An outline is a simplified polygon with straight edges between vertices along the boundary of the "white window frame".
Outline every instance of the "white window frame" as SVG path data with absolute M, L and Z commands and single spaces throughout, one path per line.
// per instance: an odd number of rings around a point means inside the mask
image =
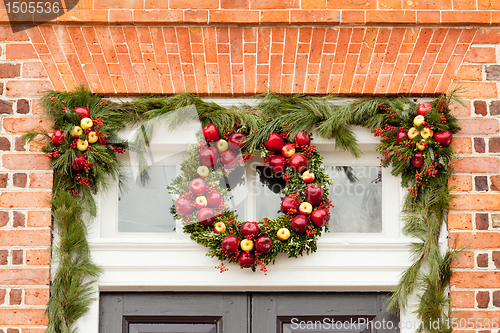
M 409 248 L 411 239 L 401 234 L 402 224 L 399 216 L 404 195 L 407 190 L 400 187 L 399 178 L 391 176 L 389 168 L 383 168 L 383 221 L 390 220 L 391 228 L 373 236 L 368 234 L 325 234 L 319 239 L 317 252 L 297 258 L 286 259 L 286 255 L 279 255 L 275 264 L 270 266 L 267 274 L 240 269 L 235 265 L 229 265 L 230 271 L 221 273 L 214 267 L 221 263 L 216 259 L 205 256 L 207 249 L 191 240 L 187 234 L 173 233 L 108 237 L 109 231 L 110 220 L 117 221 L 117 206 L 111 210 L 104 204 L 105 196 L 117 198 L 117 185 L 97 196 L 99 215 L 89 230 L 89 244 L 93 259 L 104 271 L 95 285 L 97 298 L 98 292 L 115 291 L 219 291 L 223 292 L 274 291 L 292 292 L 301 291 L 319 292 L 326 291 L 392 291 L 399 281 L 400 275 L 411 263 Z M 347 152 L 335 152 L 337 165 L 380 165 L 374 148 L 380 141 L 364 128 L 353 128 L 360 147 L 366 153 L 364 158 L 356 159 Z M 82 332 L 98 332 L 99 316 L 99 302 L 95 301 L 90 307 L 90 311 L 76 322 Z M 317 135 L 314 141 L 325 160 L 325 164 L 329 164 L 328 151 L 333 151 L 334 141 L 318 139 Z M 401 323 L 418 322 L 413 312 L 409 310 L 401 314 Z M 235 99 L 216 99 L 218 104 L 226 106 L 234 104 Z M 401 329 L 402 333 L 414 332 L 417 326 Z M 176 144 L 188 145 L 180 136 Z M 443 232 L 442 243 L 446 248 L 446 233 Z M 246 104 L 251 104 L 253 100 L 245 100 Z

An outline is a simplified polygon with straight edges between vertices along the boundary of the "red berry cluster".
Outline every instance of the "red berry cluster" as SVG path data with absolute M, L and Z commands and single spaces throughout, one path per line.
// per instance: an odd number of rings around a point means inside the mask
M 125 153 L 126 150 L 122 148 L 115 146 L 114 145 L 113 150 L 116 153 L 122 154 Z
M 50 153 L 46 154 L 46 157 L 52 158 L 56 158 L 61 156 L 61 155 L 56 147 L 52 153 Z

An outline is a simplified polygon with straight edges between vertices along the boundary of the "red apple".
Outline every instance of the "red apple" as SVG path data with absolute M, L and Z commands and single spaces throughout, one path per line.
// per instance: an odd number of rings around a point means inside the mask
M 284 142 L 282 138 L 279 134 L 275 133 L 271 133 L 268 138 L 268 139 L 264 144 L 264 145 L 268 150 L 275 151 L 281 150 L 284 145 Z
M 63 144 L 66 139 L 66 136 L 62 130 L 58 129 L 55 129 L 52 135 L 52 143 L 57 146 L 59 146 Z
M 425 115 L 426 113 L 432 109 L 432 104 L 427 102 L 426 102 L 419 104 L 417 107 L 417 111 L 418 115 L 426 116 Z
M 77 155 L 73 160 L 71 166 L 72 169 L 78 171 L 83 169 L 84 167 L 84 162 L 86 161 L 85 156 L 86 155 Z
M 80 119 L 86 118 L 90 118 L 90 110 L 86 107 L 75 107 L 73 110 L 74 113 L 77 113 Z
M 282 154 L 283 156 L 288 158 L 294 155 L 295 153 L 295 146 L 292 144 L 285 144 L 282 148 Z
M 220 204 L 224 202 L 224 198 L 222 194 L 218 192 L 214 191 L 209 193 L 206 198 L 207 200 L 207 206 L 210 207 L 215 208 L 219 206 Z
M 285 197 L 282 202 L 281 205 L 281 211 L 285 214 L 286 214 L 291 210 L 289 209 L 294 209 L 296 213 L 297 211 L 298 213 L 299 205 L 298 201 L 294 199 L 291 197 Z
M 191 181 L 189 187 L 190 191 L 196 196 L 199 196 L 207 192 L 207 187 L 205 183 L 201 178 L 198 178 Z
M 319 204 L 322 200 L 324 192 L 323 191 L 322 187 L 316 184 L 310 184 L 306 189 L 304 195 L 305 193 L 305 197 L 306 201 L 307 201 L 313 205 L 315 205 Z
M 302 233 L 305 232 L 309 224 L 309 219 L 307 216 L 300 214 L 299 214 L 292 220 L 291 225 L 291 229 L 298 233 Z
M 305 170 L 306 169 L 308 165 L 307 158 L 303 155 L 299 153 L 295 153 L 289 160 L 289 164 L 293 171 L 297 172 L 301 172 Z
M 203 208 L 199 210 L 197 214 L 197 217 L 200 223 L 205 226 L 210 226 L 215 220 L 215 213 L 212 208 Z
M 422 152 L 416 152 L 412 158 L 411 161 L 412 165 L 417 168 L 421 168 L 422 167 L 424 163 L 424 159 L 423 154 Z
M 408 133 L 402 128 L 397 132 L 396 137 L 396 139 L 398 146 L 403 140 L 408 139 L 409 139 Z
M 236 236 L 226 236 L 222 241 L 221 246 L 224 251 L 229 254 L 235 253 L 239 248 L 240 239 Z
M 314 181 L 315 177 L 314 173 L 308 170 L 307 170 L 302 174 L 302 178 L 305 183 L 310 183 Z
M 255 251 L 261 254 L 265 254 L 269 252 L 271 250 L 273 243 L 271 238 L 267 236 L 261 236 L 255 240 Z
M 451 144 L 452 138 L 452 133 L 448 130 L 443 131 L 445 132 L 435 132 L 433 137 L 435 141 L 439 143 L 442 146 L 448 146 Z
M 303 146 L 309 145 L 311 140 L 310 141 L 310 136 L 308 132 L 304 131 L 299 131 L 301 132 L 298 132 L 294 140 L 294 143 L 297 145 L 302 147 Z
M 100 136 L 98 139 L 98 144 L 102 145 L 106 145 L 107 143 L 107 138 L 104 136 Z
M 210 147 L 203 149 L 200 153 L 200 162 L 204 165 L 208 167 L 213 167 L 218 161 L 218 156 L 217 149 L 214 147 Z
M 239 256 L 237 260 L 238 264 L 242 267 L 244 268 L 248 268 L 252 267 L 255 261 L 255 257 L 254 253 L 248 252 L 242 252 Z
M 245 134 L 238 132 L 232 134 L 231 135 L 228 140 L 229 144 L 229 148 L 233 150 L 237 150 L 243 147 L 244 143 L 245 145 L 246 138 Z
M 205 126 L 202 131 L 203 135 L 208 142 L 215 142 L 219 140 L 220 139 L 219 132 L 216 126 L 212 124 L 209 124 Z
M 285 157 L 281 155 L 276 155 L 272 157 L 269 163 L 270 168 L 276 173 L 282 173 L 285 169 L 287 164 L 286 161 Z
M 240 232 L 243 237 L 246 238 L 254 238 L 258 236 L 259 230 L 258 224 L 255 222 L 245 222 L 240 228 Z
M 238 161 L 237 156 L 234 152 L 230 150 L 227 150 L 221 153 L 221 161 L 225 168 L 229 170 L 231 170 L 237 167 L 238 165 Z
M 193 201 L 185 197 L 181 197 L 176 200 L 175 205 L 175 209 L 178 215 L 185 216 L 191 214 L 194 209 L 193 205 L 192 207 Z
M 324 209 L 317 209 L 311 213 L 310 218 L 313 224 L 317 227 L 324 227 L 329 222 L 330 218 L 330 216 L 328 212 Z

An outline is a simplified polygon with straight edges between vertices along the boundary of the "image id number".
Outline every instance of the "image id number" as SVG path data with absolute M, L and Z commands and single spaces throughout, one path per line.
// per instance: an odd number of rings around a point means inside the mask
M 60 9 L 58 2 L 50 3 L 52 2 L 7 2 L 6 7 L 7 13 L 15 13 L 13 14 L 22 13 L 36 13 L 40 14 L 45 13 L 47 14 L 52 13 L 58 13 Z

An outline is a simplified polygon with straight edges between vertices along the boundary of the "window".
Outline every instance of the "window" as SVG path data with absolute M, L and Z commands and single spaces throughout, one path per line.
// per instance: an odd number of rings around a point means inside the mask
M 401 273 L 411 264 L 408 245 L 411 241 L 402 235 L 400 217 L 401 201 L 405 190 L 400 188 L 399 179 L 390 175 L 390 170 L 379 167 L 378 153 L 374 150 L 378 142 L 369 131 L 359 128 L 353 129 L 365 155 L 357 159 L 348 152 L 335 151 L 334 142 L 315 138 L 315 142 L 324 159 L 325 168 L 335 179 L 330 191 L 336 206 L 333 210 L 330 231 L 318 239 L 318 252 L 298 258 L 287 259 L 285 255 L 279 257 L 266 276 L 260 272 L 255 273 L 231 265 L 228 272 L 222 274 L 214 267 L 221 263 L 206 256 L 206 248 L 197 244 L 182 232 L 182 226 L 169 216 L 173 203 L 166 187 L 174 177 L 180 174 L 179 165 L 189 144 L 195 144 L 195 133 L 201 126 L 192 124 L 175 130 L 175 136 L 163 130 L 156 130 L 150 145 L 154 153 L 147 156 L 151 166 L 149 182 L 141 182 L 133 156 L 123 155 L 124 162 L 129 163 L 127 170 L 129 177 L 123 184 L 122 193 L 118 182 L 108 192 L 99 194 L 99 215 L 89 232 L 89 242 L 93 258 L 105 271 L 97 282 L 98 292 L 125 291 L 169 291 L 278 292 L 307 291 L 311 292 L 342 291 L 365 291 L 390 292 L 398 282 Z M 281 200 L 276 187 L 280 182 L 266 183 L 266 170 L 257 156 L 239 174 L 244 181 L 228 180 L 234 184 L 230 209 L 236 209 L 242 220 L 255 220 L 278 213 Z M 98 331 L 99 306 L 95 303 L 88 314 L 79 322 L 82 331 Z M 121 133 L 126 139 L 134 133 L 134 128 Z

